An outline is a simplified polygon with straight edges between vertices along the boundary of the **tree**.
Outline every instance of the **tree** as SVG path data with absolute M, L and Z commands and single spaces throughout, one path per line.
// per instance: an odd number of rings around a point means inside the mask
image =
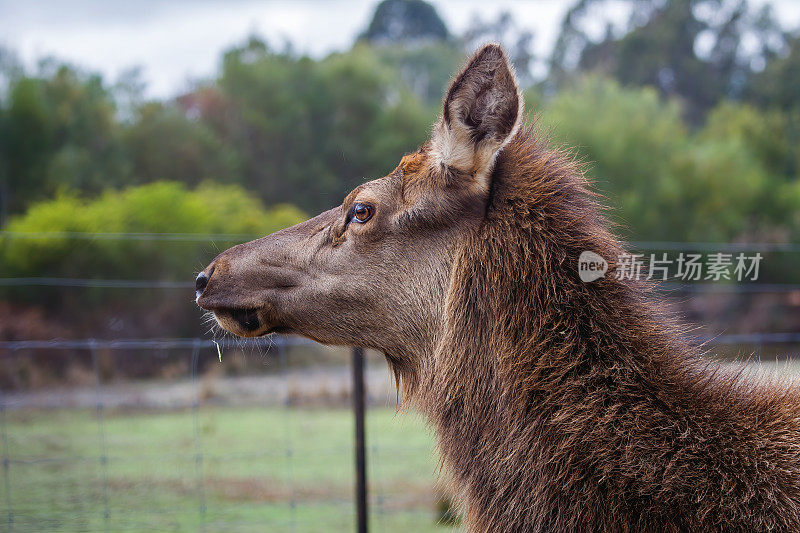
M 763 71 L 756 75 L 749 89 L 749 96 L 751 100 L 765 107 L 774 107 L 786 111 L 800 108 L 800 57 L 800 35 L 788 39 L 785 50 L 767 63 Z
M 368 28 L 358 38 L 376 44 L 409 43 L 423 41 L 442 41 L 448 39 L 449 33 L 445 24 L 431 4 L 423 0 L 383 0 L 377 6 Z
M 389 172 L 401 153 L 416 148 L 425 138 L 433 116 L 402 85 L 391 70 L 386 68 L 370 47 L 357 46 L 347 54 L 334 54 L 320 61 L 272 52 L 260 41 L 253 41 L 226 54 L 219 83 L 221 92 L 230 108 L 224 116 L 211 121 L 218 134 L 225 136 L 225 142 L 241 149 L 245 186 L 264 199 L 295 202 L 303 209 L 318 211 L 340 203 L 345 193 L 366 178 L 382 176 Z
M 425 105 L 437 109 L 441 106 L 442 96 L 447 89 L 454 72 L 459 69 L 464 59 L 465 51 L 454 41 L 421 43 L 412 47 L 400 44 L 369 47 L 363 43 L 357 43 L 355 47 L 368 47 L 385 69 L 397 77 L 398 81 Z
M 613 212 L 627 230 L 635 233 L 636 238 L 656 239 L 665 237 L 667 233 L 677 234 L 674 228 L 662 221 L 663 214 L 656 205 L 672 178 L 670 165 L 687 134 L 677 104 L 662 104 L 656 91 L 651 88 L 637 89 L 621 87 L 619 83 L 596 76 L 589 76 L 562 91 L 548 105 L 542 116 L 545 126 L 551 128 L 557 140 L 575 148 L 581 159 L 587 161 L 589 175 L 614 208 Z
M 755 76 L 748 90 L 748 99 L 766 111 L 776 113 L 784 117 L 783 128 L 775 133 L 780 135 L 783 141 L 778 145 L 789 147 L 783 159 L 783 175 L 797 179 L 800 174 L 800 89 L 800 34 L 788 39 L 785 49 L 765 65 L 764 70 Z
M 555 83 L 562 84 L 573 70 L 600 72 L 612 76 L 624 84 L 633 86 L 650 85 L 659 89 L 661 95 L 682 99 L 687 119 L 699 126 L 705 113 L 725 98 L 742 99 L 757 66 L 772 58 L 783 45 L 783 34 L 768 8 L 754 14 L 745 0 L 628 0 L 631 16 L 626 27 L 620 32 L 609 25 L 603 38 L 597 41 L 590 38 L 584 27 L 594 11 L 606 0 L 581 0 L 567 14 L 551 60 Z M 745 40 L 751 40 L 756 45 L 744 47 Z
M 166 179 L 192 185 L 209 180 L 224 183 L 238 183 L 241 179 L 240 161 L 235 149 L 226 143 L 206 124 L 198 120 L 191 120 L 175 106 L 151 101 L 139 107 L 131 124 L 125 128 L 124 143 L 130 162 L 134 182 L 142 183 Z
M 69 66 L 46 60 L 42 65 L 38 76 L 23 76 L 12 82 L 4 116 L 2 155 L 5 169 L 8 199 L 6 204 L 9 213 L 20 213 L 30 202 L 50 196 L 63 187 L 98 192 L 107 187 L 125 183 L 129 175 L 122 148 L 114 98 L 99 76 L 86 74 Z
M 722 104 L 710 112 L 707 126 L 691 134 L 681 119 L 681 111 L 676 102 L 663 102 L 653 88 L 626 88 L 613 81 L 590 76 L 564 90 L 549 103 L 543 119 L 558 140 L 575 147 L 581 159 L 587 161 L 587 171 L 613 208 L 612 212 L 629 238 L 640 240 L 693 241 L 730 241 L 743 238 L 781 241 L 797 237 L 799 228 L 794 214 L 800 211 L 800 185 L 795 176 L 784 173 L 786 156 L 791 147 L 783 136 L 784 117 L 778 113 L 763 113 L 754 107 L 731 103 Z

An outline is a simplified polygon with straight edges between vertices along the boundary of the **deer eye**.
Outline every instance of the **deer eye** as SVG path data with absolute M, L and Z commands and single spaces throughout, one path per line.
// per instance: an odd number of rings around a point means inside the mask
M 352 208 L 352 220 L 353 220 L 359 223 L 364 223 L 368 221 L 373 215 L 374 211 L 374 207 L 371 205 L 363 203 L 355 203 Z

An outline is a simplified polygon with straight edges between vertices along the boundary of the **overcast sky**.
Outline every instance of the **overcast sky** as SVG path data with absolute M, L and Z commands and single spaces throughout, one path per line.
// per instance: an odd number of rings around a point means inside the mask
M 378 0 L 176 0 L 168 1 L 146 0 L 127 1 L 105 0 L 0 0 L 0 44 L 17 52 L 26 65 L 33 65 L 40 57 L 53 55 L 104 74 L 112 82 L 121 72 L 134 66 L 142 66 L 148 96 L 169 97 L 186 88 L 192 79 L 208 77 L 215 74 L 222 50 L 242 42 L 252 32 L 264 36 L 271 44 L 279 44 L 284 36 L 292 41 L 298 50 L 319 57 L 333 51 L 347 49 L 369 20 Z M 518 24 L 534 31 L 536 52 L 543 54 L 549 52 L 564 14 L 574 0 L 527 0 L 489 2 L 485 0 L 433 0 L 435 5 L 451 31 L 458 33 L 467 27 L 476 13 L 485 19 L 496 17 L 500 11 L 509 10 Z M 756 6 L 769 2 L 785 27 L 800 28 L 800 0 L 750 0 Z M 614 6 L 609 7 L 611 17 L 622 17 L 620 5 Z

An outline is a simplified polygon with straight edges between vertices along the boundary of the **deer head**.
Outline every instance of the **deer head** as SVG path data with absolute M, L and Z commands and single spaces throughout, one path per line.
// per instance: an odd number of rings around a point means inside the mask
M 455 251 L 464 238 L 482 222 L 490 196 L 492 171 L 496 157 L 517 131 L 522 120 L 523 102 L 512 69 L 501 47 L 491 43 L 478 51 L 452 83 L 444 99 L 442 118 L 433 127 L 432 138 L 416 152 L 406 155 L 391 174 L 356 187 L 339 206 L 298 225 L 224 251 L 196 278 L 198 306 L 213 313 L 221 327 L 239 336 L 259 336 L 275 332 L 292 332 L 327 344 L 356 345 L 378 349 L 398 359 L 429 351 L 439 334 Z

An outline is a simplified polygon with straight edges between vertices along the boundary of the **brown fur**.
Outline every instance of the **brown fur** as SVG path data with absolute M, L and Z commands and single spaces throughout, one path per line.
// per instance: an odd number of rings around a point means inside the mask
M 577 258 L 582 250 L 601 250 L 609 258 L 622 250 L 608 232 L 579 174 L 568 160 L 537 142 L 530 131 L 519 135 L 498 159 L 486 221 L 457 252 L 445 312 L 445 328 L 429 375 L 419 380 L 427 385 L 407 392 L 435 423 L 443 457 L 464 493 L 470 528 L 479 531 L 792 531 L 800 530 L 800 398 L 795 390 L 776 384 L 753 384 L 703 361 L 695 350 L 681 343 L 679 332 L 660 317 L 663 305 L 639 283 L 607 277 L 588 284 L 577 278 Z
M 535 129 L 520 129 L 518 90 L 501 49 L 491 44 L 476 54 L 447 93 L 443 119 L 434 129 L 434 140 L 404 159 L 391 175 L 358 187 L 340 207 L 298 226 L 222 253 L 206 271 L 209 282 L 197 303 L 214 311 L 223 326 L 237 334 L 258 335 L 277 330 L 292 331 L 327 343 L 364 345 L 382 350 L 403 386 L 405 399 L 426 414 L 437 431 L 442 460 L 458 488 L 470 531 L 800 531 L 800 395 L 792 385 L 751 380 L 707 362 L 665 315 L 665 306 L 643 282 L 606 277 L 588 284 L 578 279 L 577 256 L 586 249 L 614 259 L 624 249 L 611 233 L 579 169 L 566 154 L 550 149 Z M 467 135 L 448 133 L 448 104 L 454 94 L 467 94 L 461 103 L 476 120 L 465 121 Z M 435 136 L 448 135 L 470 168 L 449 165 Z M 369 202 L 377 208 L 372 220 L 360 225 L 347 219 L 353 202 Z M 490 99 L 479 98 L 486 90 L 499 93 Z

